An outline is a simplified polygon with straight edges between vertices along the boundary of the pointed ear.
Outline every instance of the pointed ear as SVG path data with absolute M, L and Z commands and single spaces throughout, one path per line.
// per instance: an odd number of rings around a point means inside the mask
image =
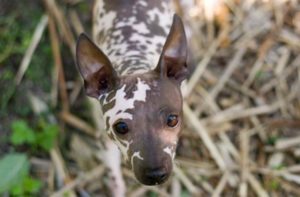
M 175 14 L 173 18 L 173 22 L 168 36 L 163 48 L 158 65 L 155 70 L 161 74 L 162 76 L 174 79 L 180 83 L 182 80 L 186 79 L 187 75 L 188 75 L 188 71 L 186 63 L 187 59 L 187 42 L 183 24 L 181 18 Z
M 76 51 L 76 58 L 77 66 L 84 81 L 85 90 L 87 95 L 93 97 L 97 98 L 101 95 L 111 90 L 115 85 L 117 81 L 117 75 L 110 62 L 106 55 L 83 33 L 79 37 L 77 42 Z

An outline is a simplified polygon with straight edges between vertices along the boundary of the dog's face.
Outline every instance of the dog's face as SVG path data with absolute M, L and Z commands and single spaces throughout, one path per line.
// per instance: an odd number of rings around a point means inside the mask
M 104 118 L 106 122 L 106 129 L 110 138 L 118 145 L 128 164 L 132 169 L 136 177 L 141 183 L 149 185 L 158 184 L 164 182 L 169 176 L 172 170 L 172 161 L 175 155 L 175 151 L 179 133 L 181 128 L 182 118 L 181 107 L 182 109 L 182 99 L 178 84 L 175 80 L 160 79 L 160 76 L 152 72 L 149 73 L 132 77 L 122 78 L 116 88 L 110 92 L 100 97 Z
M 187 73 L 186 62 L 186 40 L 181 20 L 175 15 L 171 30 L 163 49 L 158 65 L 155 69 L 146 73 L 127 76 L 117 76 L 116 72 L 111 65 L 110 61 L 97 46 L 84 35 L 80 36 L 77 47 L 77 61 L 80 72 L 84 79 L 86 93 L 90 96 L 98 98 L 101 104 L 108 135 L 118 146 L 125 158 L 128 164 L 132 169 L 137 179 L 142 183 L 148 185 L 160 184 L 167 180 L 172 170 L 172 160 L 174 159 L 176 146 L 181 128 L 182 120 L 182 98 L 180 90 L 180 84 L 182 80 L 186 78 Z

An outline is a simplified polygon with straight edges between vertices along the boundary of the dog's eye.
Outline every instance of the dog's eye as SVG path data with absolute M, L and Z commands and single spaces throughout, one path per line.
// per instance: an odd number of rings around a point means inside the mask
M 116 123 L 113 127 L 115 132 L 120 133 L 118 134 L 123 134 L 123 135 L 127 133 L 129 130 L 128 125 L 124 122 L 120 122 Z
M 173 114 L 170 114 L 167 118 L 167 125 L 170 127 L 175 127 L 178 123 L 178 116 Z

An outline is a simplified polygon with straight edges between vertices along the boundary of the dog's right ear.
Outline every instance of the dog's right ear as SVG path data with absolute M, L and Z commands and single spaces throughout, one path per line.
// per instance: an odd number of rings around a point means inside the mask
M 108 92 L 113 89 L 118 79 L 116 72 L 113 68 L 111 63 L 106 55 L 88 38 L 88 36 L 83 33 L 79 36 L 77 43 L 76 50 L 76 58 L 77 66 L 84 81 L 85 90 L 87 95 L 93 97 L 98 98 L 103 94 Z
M 180 83 L 187 78 L 188 74 L 187 63 L 186 65 L 187 59 L 187 52 L 188 50 L 186 37 L 183 23 L 180 17 L 176 13 L 173 17 L 173 22 L 171 27 L 170 32 L 164 45 L 159 61 L 158 65 L 155 70 L 158 74 L 159 72 L 161 76 L 170 78 L 175 80 Z

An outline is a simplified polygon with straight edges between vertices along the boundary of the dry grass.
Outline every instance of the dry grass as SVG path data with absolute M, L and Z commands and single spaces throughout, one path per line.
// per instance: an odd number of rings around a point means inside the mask
M 156 187 L 145 187 L 136 182 L 131 171 L 122 165 L 122 172 L 126 185 L 127 196 L 143 196 L 152 191 L 160 196 L 181 196 L 185 195 L 226 196 L 300 196 L 300 104 L 299 100 L 300 86 L 300 2 L 296 0 L 242 0 L 201 0 L 197 0 L 189 6 L 177 0 L 177 8 L 186 22 L 195 67 L 184 93 L 186 99 L 184 105 L 185 124 L 178 149 L 174 174 L 166 184 Z M 64 41 L 74 56 L 75 37 L 84 29 L 77 10 L 72 8 L 78 1 L 71 0 L 58 3 L 53 0 L 44 0 L 49 19 L 48 23 L 56 68 L 53 77 L 52 103 L 60 103 L 63 109 L 60 118 L 66 124 L 85 133 L 84 137 L 76 135 L 70 139 L 71 151 L 67 151 L 61 156 L 62 147 L 58 146 L 51 151 L 51 163 L 48 167 L 48 193 L 58 197 L 67 192 L 72 196 L 75 192 L 103 196 L 109 195 L 113 190 L 108 178 L 109 173 L 101 160 L 101 154 L 104 150 L 103 135 L 99 134 L 101 125 L 95 129 L 88 123 L 71 113 L 72 107 L 79 95 L 81 85 L 80 81 L 68 81 L 63 74 L 66 67 L 62 62 L 59 42 Z M 37 43 L 35 39 L 27 54 L 31 54 Z M 65 4 L 72 5 L 65 13 L 61 9 Z M 70 91 L 66 92 L 67 83 L 72 84 Z M 21 74 L 17 79 L 18 83 L 22 78 Z M 71 157 L 76 164 L 69 162 Z M 34 165 L 43 165 L 36 161 Z M 42 24 L 47 21 L 43 17 Z M 31 58 L 26 55 L 26 61 Z M 25 68 L 21 66 L 22 74 Z M 35 37 L 40 38 L 40 33 Z

